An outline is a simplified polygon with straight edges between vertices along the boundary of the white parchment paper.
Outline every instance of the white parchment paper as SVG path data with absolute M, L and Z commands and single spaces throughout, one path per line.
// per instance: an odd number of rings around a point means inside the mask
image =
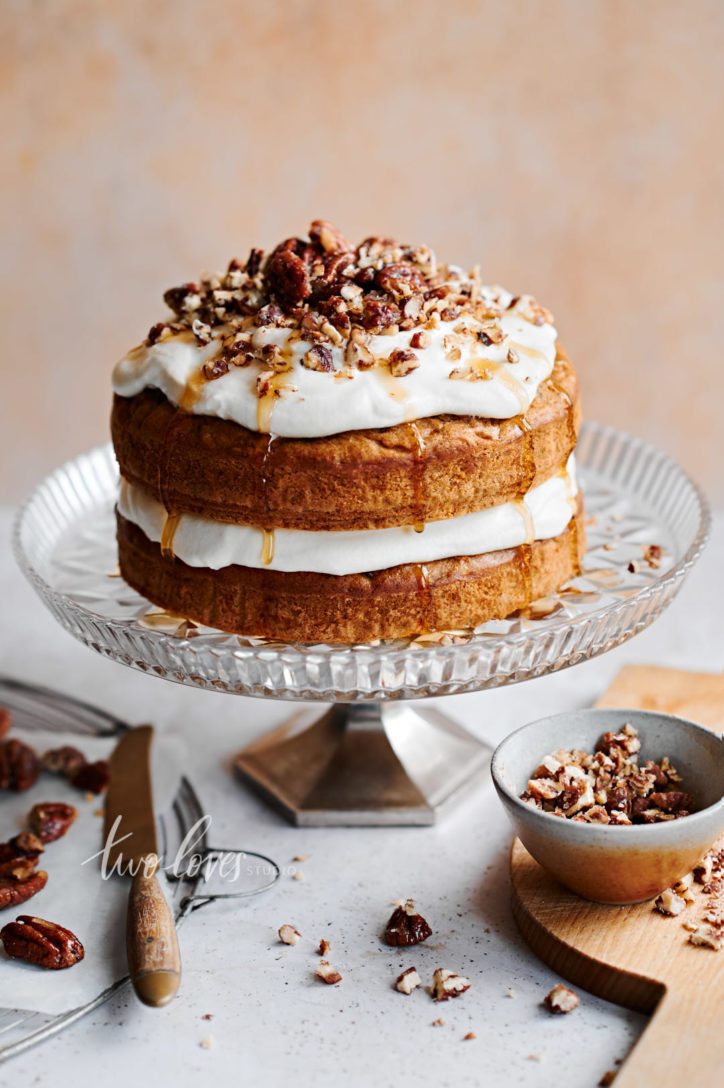
M 0 911 L 0 927 L 24 913 L 52 921 L 72 930 L 84 945 L 85 958 L 69 969 L 52 971 L 10 959 L 0 947 L 0 1007 L 58 1014 L 84 1005 L 127 974 L 125 947 L 125 918 L 130 879 L 115 876 L 102 880 L 100 856 L 88 861 L 103 848 L 102 796 L 87 802 L 84 792 L 75 789 L 58 776 L 42 773 L 33 789 L 22 793 L 0 791 L 0 841 L 5 841 L 26 827 L 25 816 L 37 802 L 58 801 L 72 804 L 78 809 L 78 818 L 64 837 L 47 845 L 37 867 L 48 872 L 47 886 L 27 903 Z M 179 782 L 182 752 L 176 738 L 155 736 L 152 752 L 154 803 L 157 813 L 167 811 Z M 116 740 L 49 732 L 14 730 L 12 734 L 40 751 L 68 744 L 78 747 L 90 761 L 109 757 Z M 168 886 L 161 880 L 168 899 Z

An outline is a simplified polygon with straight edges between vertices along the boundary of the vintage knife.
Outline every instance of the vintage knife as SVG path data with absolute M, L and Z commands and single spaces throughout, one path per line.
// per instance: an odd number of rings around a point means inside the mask
M 105 835 L 107 844 L 112 833 L 113 839 L 106 858 L 109 870 L 132 876 L 127 915 L 126 940 L 129 972 L 137 996 L 146 1005 L 158 1007 L 168 1004 L 178 991 L 181 975 L 181 962 L 174 920 L 155 874 L 158 861 L 150 766 L 150 755 L 153 727 L 146 725 L 129 730 L 121 739 L 110 757 L 110 779 L 105 808 Z

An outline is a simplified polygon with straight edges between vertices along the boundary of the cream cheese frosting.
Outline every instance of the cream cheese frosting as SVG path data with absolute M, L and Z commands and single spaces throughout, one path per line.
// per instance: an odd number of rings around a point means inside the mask
M 441 321 L 428 332 L 428 345 L 415 351 L 420 365 L 405 377 L 393 377 L 386 362 L 394 349 L 409 349 L 415 329 L 370 336 L 369 348 L 377 363 L 368 370 L 345 367 L 342 346 L 330 344 L 334 373 L 307 369 L 301 361 L 313 344 L 293 336 L 289 327 L 253 326 L 247 330 L 256 353 L 271 343 L 282 349 L 291 365 L 288 371 L 275 376 L 270 397 L 259 399 L 256 382 L 265 365 L 259 358 L 242 367 L 234 366 L 216 380 L 199 382 L 193 397 L 187 396 L 203 366 L 219 352 L 219 341 L 201 345 L 189 331 L 134 349 L 116 365 L 113 374 L 113 390 L 122 397 L 133 397 L 148 387 L 159 389 L 168 400 L 195 413 L 230 420 L 249 429 L 283 437 L 314 438 L 359 429 L 388 427 L 407 421 L 443 414 L 504 419 L 526 412 L 543 381 L 552 373 L 556 352 L 556 328 L 550 323 L 534 324 L 512 310 L 499 318 L 505 338 L 501 343 L 485 345 L 478 337 L 481 325 L 471 314 L 454 321 Z M 504 308 L 513 297 L 497 287 L 494 294 Z
M 187 513 L 178 518 L 172 540 L 173 553 L 188 566 L 219 569 L 232 564 L 288 572 L 307 571 L 335 575 L 370 572 L 408 563 L 425 563 L 456 556 L 482 554 L 556 536 L 564 530 L 576 509 L 577 482 L 574 458 L 571 454 L 565 471 L 530 490 L 524 499 L 453 518 L 427 523 L 422 533 L 409 526 L 370 530 L 329 532 L 277 529 L 266 533 L 262 528 L 222 523 Z M 168 517 L 166 509 L 146 491 L 123 480 L 117 509 L 123 517 L 137 525 L 151 541 L 161 543 Z

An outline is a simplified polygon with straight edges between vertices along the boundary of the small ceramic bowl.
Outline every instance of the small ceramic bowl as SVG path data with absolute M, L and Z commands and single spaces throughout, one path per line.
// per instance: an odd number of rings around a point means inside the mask
M 531 855 L 567 888 L 586 898 L 600 903 L 623 904 L 639 902 L 655 897 L 691 870 L 724 830 L 724 739 L 709 729 L 679 717 L 650 711 L 620 709 L 588 709 L 554 715 L 528 724 L 509 735 L 494 751 L 491 768 L 494 784 L 519 837 Z M 560 748 L 594 751 L 596 743 L 605 731 L 619 732 L 626 721 L 636 728 L 641 739 L 640 764 L 668 756 L 682 777 L 682 789 L 694 795 L 696 810 L 687 817 L 655 824 L 614 826 L 584 823 L 556 817 L 520 800 L 528 781 L 545 756 Z

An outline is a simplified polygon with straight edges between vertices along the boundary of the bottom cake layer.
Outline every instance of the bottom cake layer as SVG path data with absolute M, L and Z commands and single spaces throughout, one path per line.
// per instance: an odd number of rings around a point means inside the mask
M 206 625 L 239 634 L 300 642 L 351 643 L 411 636 L 434 631 L 469 628 L 492 619 L 500 619 L 559 588 L 579 571 L 585 544 L 582 503 L 579 495 L 577 514 L 558 537 L 489 553 L 438 560 L 424 564 L 405 564 L 368 574 L 334 575 L 304 572 L 291 573 L 233 565 L 217 570 L 190 566 L 178 559 L 162 555 L 160 545 L 149 540 L 136 525 L 117 514 L 119 561 L 122 576 L 135 589 L 161 608 Z

